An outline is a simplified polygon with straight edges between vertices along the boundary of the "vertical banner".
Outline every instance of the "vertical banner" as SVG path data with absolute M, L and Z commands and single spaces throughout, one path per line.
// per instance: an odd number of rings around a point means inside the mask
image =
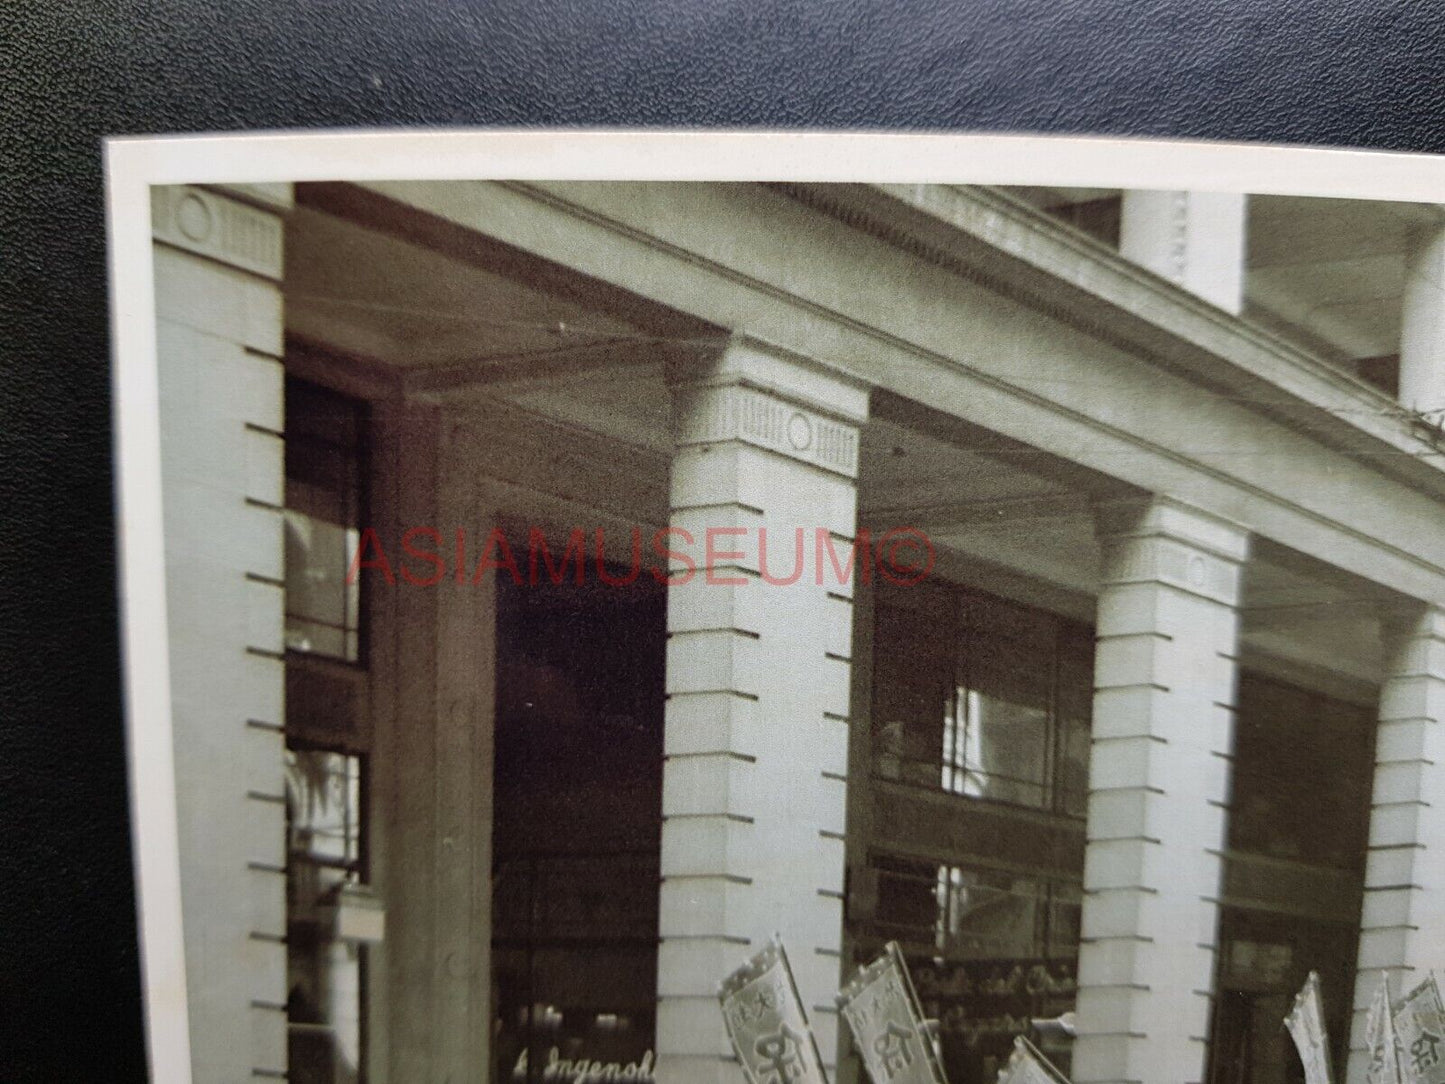
M 1380 984 L 1370 1006 L 1366 1022 L 1366 1044 L 1369 1056 L 1366 1072 L 1365 1084 L 1405 1084 L 1401 1069 L 1395 1023 L 1389 995 L 1387 974 L 1382 973 Z
M 924 1021 L 918 999 L 901 952 L 896 942 L 889 942 L 881 956 L 858 971 L 839 993 L 837 1003 L 851 1030 L 867 1071 L 875 1084 L 947 1084 Z
M 1399 1043 L 1400 1060 L 1405 1084 L 1445 1084 L 1445 1013 L 1435 978 L 1432 974 L 1394 1005 L 1394 1023 Z
M 829 1084 L 781 942 L 775 939 L 719 985 L 719 998 L 729 1038 L 750 1084 Z
M 1293 1039 L 1305 1071 L 1306 1084 L 1330 1084 L 1332 1080 L 1327 1036 L 1325 1031 L 1318 973 L 1311 970 L 1303 987 L 1296 996 L 1293 1008 L 1284 1022 Z
M 1007 1065 L 999 1072 L 998 1084 L 1069 1084 L 1068 1080 L 1023 1036 L 1017 1036 Z

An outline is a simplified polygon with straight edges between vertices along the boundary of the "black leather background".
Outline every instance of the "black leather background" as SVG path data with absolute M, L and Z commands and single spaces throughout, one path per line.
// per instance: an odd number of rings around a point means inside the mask
M 241 0 L 232 3 L 9 0 L 0 4 L 0 354 L 0 654 L 5 676 L 0 714 L 0 1081 L 125 1081 L 144 1077 L 119 693 L 99 138 L 104 134 L 350 125 L 799 126 L 886 128 L 994 128 L 1221 138 L 1445 151 L 1445 22 L 1436 3 L 1357 0 L 1310 4 L 1235 0 L 977 0 L 973 3 L 739 0 L 499 0 L 488 2 Z

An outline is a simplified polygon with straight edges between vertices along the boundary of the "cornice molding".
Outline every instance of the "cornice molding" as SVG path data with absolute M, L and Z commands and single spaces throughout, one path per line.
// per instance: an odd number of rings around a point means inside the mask
M 995 189 L 961 186 L 842 185 L 778 184 L 773 189 L 910 254 L 1232 398 L 1345 454 L 1368 456 L 1379 470 L 1445 498 L 1445 459 L 1423 435 L 1413 415 L 1377 389 L 1261 327 L 1234 316 L 1123 257 L 1118 252 L 1023 201 Z
M 400 203 L 461 233 L 496 230 L 500 241 L 587 276 L 606 275 L 610 289 L 637 289 L 652 303 L 674 306 L 693 319 L 721 328 L 742 305 L 759 310 L 759 318 L 731 328 L 780 350 L 804 351 L 843 376 L 880 384 L 899 397 L 942 404 L 973 384 L 979 403 L 997 402 L 1012 411 L 1004 434 L 1025 441 L 1019 417 L 1035 411 L 1058 422 L 1045 448 L 1066 457 L 1059 434 L 1091 435 L 1092 457 L 1077 462 L 1123 484 L 1157 489 L 1187 479 L 1191 499 L 1247 520 L 1262 536 L 1306 552 L 1367 580 L 1431 600 L 1445 600 L 1445 564 L 1409 545 L 1402 531 L 1374 531 L 1372 521 L 1340 516 L 1257 475 L 1241 475 L 1070 402 L 1069 397 L 1046 395 L 1000 373 L 964 362 L 939 344 L 778 282 L 760 277 L 757 268 L 705 250 L 683 219 L 675 232 L 631 211 L 618 186 L 579 186 L 533 182 L 479 182 L 465 200 L 378 182 L 366 187 L 372 198 Z M 1116 338 L 1095 338 L 1132 359 L 1232 402 L 1259 398 L 1240 391 L 1269 385 L 1241 364 L 1060 280 L 934 216 L 908 207 L 883 190 L 839 185 L 833 197 L 871 205 L 885 220 L 946 239 L 954 276 L 1001 291 L 975 264 L 1069 296 L 1075 331 L 1086 316 L 1106 332 L 1109 321 L 1120 320 L 1143 337 L 1122 350 Z M 1412 492 L 1414 500 L 1403 505 L 1416 518 L 1445 499 L 1445 471 L 1415 458 L 1431 452 L 1429 446 L 1407 437 L 1402 447 L 1367 432 L 1310 400 L 1274 387 L 1266 402 L 1250 410 L 1285 433 L 1290 430 Z M 1150 275 L 1149 290 L 1165 297 L 1169 311 L 1191 310 L 1200 329 L 1220 325 L 1239 343 L 1242 323 Z M 1013 222 L 1019 245 L 1035 244 L 1037 231 Z M 989 218 L 995 228 L 1007 228 L 1026 208 Z M 937 376 L 940 396 L 922 394 L 924 372 Z M 1140 465 L 1122 473 L 1100 462 L 1110 456 Z M 774 200 L 819 213 L 771 185 Z M 914 366 L 897 380 L 875 365 Z M 1378 407 L 1383 398 L 1363 384 L 1355 392 Z M 554 215 L 582 227 L 563 234 Z M 676 207 L 651 208 L 652 215 L 682 212 Z M 1317 373 L 1324 365 L 1306 359 L 1306 370 Z M 1099 268 L 1097 253 L 1088 253 L 1087 267 Z M 1093 246 L 1078 234 L 1069 245 Z M 1266 408 L 1285 410 L 1278 418 L 1267 417 Z M 803 336 L 811 334 L 820 346 L 812 350 Z M 1004 196 L 988 197 L 1004 209 Z M 1396 438 L 1410 428 L 1399 422 Z

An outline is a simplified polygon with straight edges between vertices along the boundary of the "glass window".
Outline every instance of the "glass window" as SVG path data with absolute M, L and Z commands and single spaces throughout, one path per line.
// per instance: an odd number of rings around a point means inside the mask
M 326 750 L 287 748 L 286 755 L 288 813 L 288 854 L 319 870 L 331 871 L 332 877 L 359 871 L 362 826 L 361 809 L 361 762 L 359 757 Z
M 1077 882 L 953 863 L 933 863 L 876 853 L 870 863 L 877 881 L 876 912 L 868 934 L 879 941 L 898 940 L 908 958 L 925 1014 L 940 1020 L 944 1066 L 953 1084 L 985 1084 L 994 1080 L 1007 1059 L 1014 1035 L 1029 1033 L 1033 1018 L 1052 1018 L 1073 1009 L 1076 988 L 1075 967 L 1080 931 L 1081 891 Z M 1057 1061 L 1068 1058 L 1065 1051 L 1050 1053 Z
M 1231 849 L 1277 858 L 1348 869 L 1360 867 L 1365 849 L 1373 771 L 1374 713 L 1369 709 L 1247 672 L 1240 675 L 1229 832 Z M 1317 785 L 1320 779 L 1330 779 L 1328 788 Z
M 883 940 L 896 940 L 914 947 L 933 948 L 937 936 L 939 917 L 937 882 L 940 867 L 934 864 L 878 854 L 871 863 L 877 878 L 877 902 L 875 916 L 876 934 Z
M 1058 807 L 1064 814 L 1083 819 L 1087 812 L 1089 766 L 1092 737 L 1092 715 L 1094 656 L 1093 630 L 1083 626 L 1066 625 L 1061 628 L 1058 643 L 1055 707 L 1058 731 L 1058 766 L 1057 771 Z
M 878 588 L 873 671 L 874 779 L 954 794 L 966 802 L 928 801 L 928 809 L 953 827 L 928 839 L 883 841 L 870 858 L 870 899 L 854 928 L 864 956 L 895 939 L 908 955 L 925 1013 L 940 1020 L 944 1066 L 953 1084 L 991 1084 L 1005 1064 L 1015 1035 L 1031 1033 L 1033 1019 L 1055 1018 L 1074 1009 L 1081 924 L 1082 820 L 1086 813 L 1093 690 L 1093 630 L 1064 618 L 963 588 L 932 585 L 929 593 Z M 935 862 L 885 853 L 888 848 L 940 847 Z M 1051 1059 L 1067 1070 L 1070 1049 L 1063 1042 L 1046 1050 Z M 995 868 L 990 853 L 1001 863 L 1029 862 L 1030 872 Z
M 334 937 L 334 920 L 344 887 L 360 881 L 363 858 L 363 761 L 357 756 L 321 749 L 286 749 L 288 1037 L 289 1079 L 296 1084 L 351 1084 L 361 1079 L 362 1051 L 361 1015 L 365 947 Z
M 931 863 L 876 854 L 871 864 L 877 875 L 878 897 L 875 919 L 880 936 L 906 943 L 916 950 L 927 948 L 944 957 L 960 959 L 991 959 L 1062 955 L 1072 957 L 1078 946 L 1079 890 L 1063 882 L 963 865 Z
M 286 588 L 285 641 L 287 649 L 352 662 L 360 659 L 360 577 L 348 582 L 347 574 L 359 544 L 362 509 L 362 447 L 363 412 L 360 404 L 306 382 L 289 377 L 286 386 L 286 471 L 285 550 Z
M 1300 1084 L 1304 1079 L 1294 1044 L 1280 1022 L 1311 969 L 1320 974 L 1326 1029 L 1334 1065 L 1345 1065 L 1350 1044 L 1351 1004 L 1359 932 L 1358 923 L 1324 923 L 1289 915 L 1226 906 L 1220 909 L 1219 966 L 1206 1081 L 1210 1084 Z
M 666 591 L 646 576 L 625 587 L 542 582 L 521 587 L 502 574 L 498 581 L 496 725 L 493 777 L 492 1080 L 496 1084 L 561 1080 L 560 1062 L 592 1065 L 595 1079 L 651 1079 L 655 1037 L 666 636 Z
M 1040 807 L 1047 805 L 1048 713 L 1045 709 L 965 687 L 956 687 L 951 702 L 946 709 L 941 783 L 944 790 L 969 796 Z
M 951 866 L 942 866 L 938 868 L 936 894 L 938 915 L 937 938 L 939 948 L 952 954 L 973 957 L 1010 957 L 1034 955 L 1042 945 L 1039 926 L 1045 919 L 1046 898 L 1040 883 L 1027 879 Z
M 1092 739 L 1091 722 L 1088 715 L 1061 716 L 1060 727 L 1059 807 L 1066 815 L 1081 819 L 1087 815 L 1089 765 Z
M 952 589 L 922 606 L 881 592 L 875 634 L 874 687 L 874 776 L 965 796 L 1083 817 L 1087 798 L 1093 659 L 1091 630 L 1054 616 L 962 589 Z

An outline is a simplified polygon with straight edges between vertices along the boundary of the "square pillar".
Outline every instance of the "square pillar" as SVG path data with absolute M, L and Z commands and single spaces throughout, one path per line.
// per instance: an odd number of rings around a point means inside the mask
M 1393 996 L 1399 997 L 1432 970 L 1445 970 L 1445 805 L 1439 799 L 1445 792 L 1445 618 L 1445 611 L 1420 605 L 1387 613 L 1382 622 L 1386 666 L 1381 696 L 1348 1071 L 1348 1081 L 1363 1081 L 1366 1061 L 1364 1028 L 1367 1010 L 1383 972 L 1389 976 Z
M 1192 1084 L 1203 1079 L 1210 1019 L 1235 704 L 1241 570 L 1249 540 L 1242 529 L 1163 498 L 1104 504 L 1096 516 L 1104 563 L 1098 611 L 1093 731 L 1073 1078 L 1077 1084 Z
M 1240 193 L 1128 190 L 1122 196 L 1120 254 L 1237 316 L 1242 310 L 1245 257 L 1246 197 Z
M 284 1076 L 286 1068 L 286 952 L 282 503 L 284 499 L 282 262 L 283 217 L 290 205 L 289 185 L 219 190 L 177 186 L 152 189 L 152 207 L 169 637 L 179 842 L 192 1079 L 198 1084 Z
M 1402 312 L 1399 371 L 1399 403 L 1406 408 L 1445 417 L 1445 227 L 1433 225 L 1413 232 L 1406 254 L 1406 272 Z
M 671 479 L 671 549 L 692 555 L 695 571 L 674 559 L 669 589 L 657 1028 L 658 1084 L 733 1084 L 739 1072 L 726 1038 L 716 996 L 717 983 L 776 932 L 783 938 L 825 1062 L 832 1066 L 838 1045 L 834 996 L 840 982 L 852 604 L 858 428 L 867 416 L 868 391 L 796 359 L 736 341 L 718 359 L 671 369 L 676 449 Z
M 496 583 L 494 577 L 444 575 L 427 585 L 430 568 L 420 567 L 421 583 L 409 583 L 399 568 L 393 585 L 373 571 L 363 575 L 372 617 L 369 642 L 374 735 L 370 862 L 372 878 L 386 906 L 386 938 L 368 949 L 369 1080 L 383 1084 L 429 1081 L 482 1084 L 488 1080 L 491 1037 L 492 788 L 495 705 Z M 372 506 L 379 537 L 394 560 L 407 529 L 432 526 L 446 540 L 438 550 L 444 554 L 455 530 L 484 539 L 495 522 L 495 506 L 477 482 L 477 448 L 467 423 L 435 408 L 385 402 L 374 409 Z

